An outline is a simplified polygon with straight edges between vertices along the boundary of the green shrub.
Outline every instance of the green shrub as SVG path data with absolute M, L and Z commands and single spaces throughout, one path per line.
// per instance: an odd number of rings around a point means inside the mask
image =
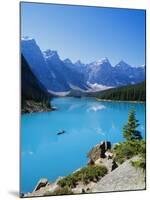
M 116 162 L 120 163 L 120 164 L 124 162 L 124 161 L 133 157 L 134 156 L 138 155 L 143 158 L 145 157 L 145 141 L 143 140 L 131 140 L 133 141 L 128 141 L 121 143 L 118 144 L 114 147 L 113 152 L 114 153 Z
M 66 186 L 70 188 L 72 188 L 76 187 L 78 179 L 78 177 L 77 177 L 73 174 L 70 175 L 64 178 L 59 181 L 58 180 L 58 185 L 60 185 L 62 187 L 66 187 Z
M 87 184 L 92 181 L 97 181 L 106 174 L 107 174 L 107 168 L 104 166 L 87 166 L 83 168 L 64 178 L 59 181 L 58 180 L 58 185 L 60 185 L 62 187 L 66 187 L 73 188 L 77 186 L 75 185 L 77 185 L 79 181 L 84 182 L 82 183 Z
M 141 158 L 141 159 L 134 161 L 131 162 L 132 165 L 136 168 L 140 168 L 144 170 L 146 169 L 146 162 L 145 158 Z

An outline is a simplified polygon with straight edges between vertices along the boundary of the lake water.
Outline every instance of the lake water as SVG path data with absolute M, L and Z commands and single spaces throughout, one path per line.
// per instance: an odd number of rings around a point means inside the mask
M 142 133 L 143 137 L 145 137 L 145 104 L 141 103 L 106 102 L 99 102 L 92 98 L 80 98 L 67 97 L 63 98 L 56 98 L 52 100 L 52 105 L 60 109 L 56 111 L 50 112 L 27 114 L 22 115 L 21 120 L 21 192 L 31 192 L 34 188 L 39 179 L 43 177 L 48 178 L 52 182 L 60 176 L 64 176 L 83 166 L 85 166 L 88 160 L 86 155 L 91 148 L 102 140 L 108 140 L 115 143 L 123 141 L 122 132 L 122 127 L 127 121 L 129 110 L 133 108 L 136 110 L 136 116 L 140 123 L 139 129 Z M 67 133 L 60 135 L 56 135 L 61 130 L 65 130 Z

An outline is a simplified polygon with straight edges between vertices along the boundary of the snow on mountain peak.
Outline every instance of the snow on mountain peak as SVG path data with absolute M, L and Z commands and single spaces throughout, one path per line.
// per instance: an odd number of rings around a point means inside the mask
M 101 59 L 101 62 L 104 63 L 108 63 L 109 61 L 107 57 L 105 57 Z
M 46 59 L 52 59 L 59 60 L 60 59 L 58 54 L 57 51 L 52 50 L 48 49 L 49 50 L 43 51 L 43 54 Z
M 55 92 L 59 92 L 68 91 L 72 88 L 74 90 L 80 90 L 80 88 L 87 90 L 91 89 L 91 91 L 98 91 L 107 89 L 110 87 L 114 87 L 140 82 L 145 80 L 145 68 L 143 67 L 136 68 L 129 65 L 122 60 L 116 65 L 113 68 L 107 57 L 97 61 L 87 64 L 83 64 L 79 59 L 75 64 L 68 58 L 63 61 L 59 58 L 57 51 L 53 51 L 49 49 L 43 52 L 40 49 L 40 48 L 34 39 L 26 36 L 21 39 L 21 52 L 24 57 L 28 63 L 31 67 L 34 73 L 47 89 Z
M 21 39 L 21 41 L 28 41 L 33 40 L 36 41 L 34 39 L 28 36 L 23 36 Z
M 28 37 L 29 36 L 25 36 L 21 38 L 21 48 L 24 49 L 25 48 L 29 48 L 30 46 L 31 49 L 35 47 L 36 46 L 37 47 L 38 46 L 34 38 Z
M 105 64 L 109 63 L 110 65 L 110 63 L 107 57 L 106 57 L 104 58 L 103 58 L 94 62 L 93 64 L 97 66 L 104 64 Z

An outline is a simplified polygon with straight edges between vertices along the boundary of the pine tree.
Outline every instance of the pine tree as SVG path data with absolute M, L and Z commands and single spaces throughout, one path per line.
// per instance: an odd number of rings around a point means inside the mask
M 135 116 L 135 111 L 133 110 L 132 109 L 129 113 L 128 120 L 127 124 L 123 127 L 123 135 L 125 139 L 129 141 L 132 140 L 140 140 L 142 139 L 141 132 L 137 130 L 136 130 L 137 128 L 140 124 L 139 125 L 138 121 Z

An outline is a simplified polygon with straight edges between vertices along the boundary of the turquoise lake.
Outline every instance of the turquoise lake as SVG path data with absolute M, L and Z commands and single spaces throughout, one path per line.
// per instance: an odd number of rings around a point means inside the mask
M 110 102 L 100 102 L 93 98 L 81 98 L 66 97 L 62 98 L 54 98 L 51 103 L 51 104 L 59 109 L 55 111 L 39 113 L 25 114 L 21 116 L 21 193 L 30 192 L 33 190 L 40 178 L 44 177 L 49 179 L 51 183 L 60 176 L 64 176 L 83 166 L 85 166 L 88 160 L 86 155 L 91 148 L 102 140 L 110 140 L 113 144 L 124 140 L 122 136 L 122 127 L 127 122 L 129 109 L 130 111 L 133 107 L 136 112 L 136 117 L 139 121 L 140 125 L 138 129 L 145 138 L 145 104 L 143 103 Z M 60 135 L 56 134 L 61 130 L 65 130 L 67 133 Z

